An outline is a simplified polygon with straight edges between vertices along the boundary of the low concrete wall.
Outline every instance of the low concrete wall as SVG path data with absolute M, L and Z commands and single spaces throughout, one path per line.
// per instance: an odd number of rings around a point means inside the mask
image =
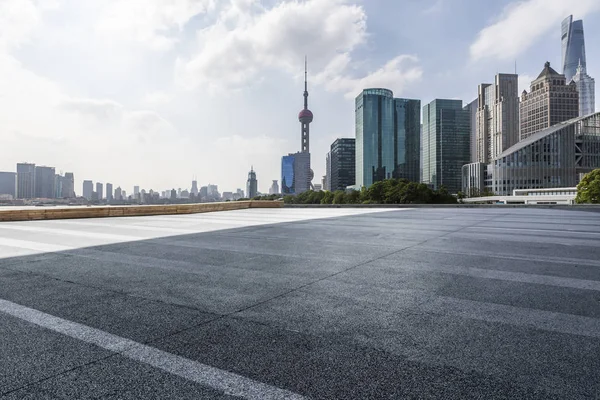
M 74 207 L 41 207 L 22 209 L 17 208 L 0 210 L 0 221 L 17 221 L 63 219 L 90 218 L 139 216 L 188 214 L 235 210 L 254 208 L 278 208 L 283 207 L 283 203 L 276 201 L 243 201 L 239 202 L 202 203 L 190 204 L 162 205 L 106 206 Z

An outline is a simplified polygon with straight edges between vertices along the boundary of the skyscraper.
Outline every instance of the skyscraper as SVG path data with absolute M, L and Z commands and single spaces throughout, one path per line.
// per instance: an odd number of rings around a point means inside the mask
M 197 196 L 199 192 L 197 182 L 195 179 L 192 182 L 191 190 L 190 193 L 195 196 Z
M 573 77 L 572 82 L 574 82 L 577 88 L 579 99 L 579 116 L 586 116 L 595 113 L 595 80 L 587 74 L 586 69 L 581 63 L 577 68 L 576 73 Z
M 64 181 L 64 177 L 63 176 L 59 174 L 55 174 L 54 191 L 54 197 L 57 198 L 62 198 Z
M 85 199 L 90 200 L 92 199 L 93 189 L 93 182 L 90 180 L 84 180 L 83 182 L 82 195 Z
M 586 59 L 584 33 L 583 24 L 582 20 L 573 21 L 573 16 L 570 15 L 562 21 L 561 28 L 562 54 L 563 73 L 568 84 L 576 74 L 577 67 L 581 64 L 583 69 L 586 70 Z
M 103 184 L 99 182 L 97 182 L 96 185 L 96 191 L 98 198 L 98 200 L 102 200 L 104 198 L 103 195 Z
M 439 190 L 443 185 L 451 193 L 457 193 L 461 190 L 462 182 L 462 166 L 470 162 L 470 111 L 463 109 L 462 100 L 454 100 L 436 99 L 423 107 L 423 182 Z
M 107 183 L 106 186 L 106 198 L 107 202 L 111 202 L 113 199 L 113 186 L 111 183 Z
M 480 84 L 478 88 L 478 101 L 476 117 L 476 153 L 475 162 L 488 163 L 495 157 L 519 141 L 519 108 L 518 85 L 518 74 L 496 74 L 494 84 Z
M 339 138 L 334 141 L 331 146 L 328 154 L 329 158 L 329 181 L 328 186 L 330 191 L 345 190 L 348 186 L 352 186 L 356 184 L 355 176 L 356 172 L 355 157 L 356 157 L 355 138 Z
M 248 174 L 247 185 L 247 190 L 248 198 L 252 199 L 253 198 L 257 196 L 258 192 L 257 187 L 257 183 L 256 174 L 252 167 L 251 166 L 251 170 Z
M 477 115 L 478 103 L 479 99 L 477 98 L 462 108 L 470 112 L 470 122 L 471 126 L 470 133 L 470 142 L 471 162 L 476 162 L 477 156 L 477 125 L 476 121 L 477 119 Z M 423 159 L 421 157 L 421 174 L 422 172 L 422 163 Z M 421 144 L 422 146 L 422 139 Z M 422 147 L 421 152 L 422 154 Z
M 35 164 L 23 163 L 17 163 L 17 198 L 22 199 L 29 199 L 35 197 Z
M 332 174 L 331 167 L 331 154 L 329 151 L 326 155 L 326 174 L 324 178 L 323 189 L 329 191 L 331 191 L 331 172 Z
M 546 62 L 544 68 L 537 78 L 531 83 L 530 92 L 524 90 L 521 96 L 520 111 L 520 140 L 523 140 L 535 133 L 549 127 L 576 117 L 579 115 L 579 96 L 577 92 L 577 88 L 575 82 L 567 83 L 565 75 L 560 74 L 550 67 L 550 63 Z
M 35 198 L 55 198 L 55 167 L 35 166 Z
M 421 104 L 420 100 L 394 98 L 394 129 L 392 163 L 393 167 L 392 174 L 394 178 L 400 178 L 415 182 L 420 182 L 420 166 Z
M 115 200 L 119 201 L 123 200 L 123 196 L 121 187 L 120 186 L 115 189 L 114 196 Z
M 355 100 L 356 158 L 356 165 L 355 184 L 359 187 L 367 187 L 380 180 L 392 178 L 405 178 L 415 182 L 419 181 L 420 147 L 420 100 L 402 99 L 393 99 L 393 92 L 387 89 L 365 89 Z
M 283 194 L 299 194 L 311 189 L 312 171 L 310 168 L 310 153 L 306 153 L 298 152 L 299 153 L 290 154 L 282 157 L 282 177 L 281 190 Z

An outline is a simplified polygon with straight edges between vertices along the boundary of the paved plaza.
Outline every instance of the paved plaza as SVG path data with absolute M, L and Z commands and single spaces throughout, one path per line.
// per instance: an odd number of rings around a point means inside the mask
M 555 209 L 491 208 L 344 209 L 283 208 L 241 210 L 206 214 L 0 223 L 0 400 L 33 399 L 470 399 L 600 399 L 600 212 Z

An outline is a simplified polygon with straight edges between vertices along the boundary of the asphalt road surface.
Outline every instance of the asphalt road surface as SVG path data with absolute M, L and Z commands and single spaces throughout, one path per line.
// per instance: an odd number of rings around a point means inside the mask
M 570 210 L 510 208 L 411 209 L 256 209 L 192 215 L 0 223 L 0 399 L 322 399 L 522 399 L 600 399 L 600 213 Z

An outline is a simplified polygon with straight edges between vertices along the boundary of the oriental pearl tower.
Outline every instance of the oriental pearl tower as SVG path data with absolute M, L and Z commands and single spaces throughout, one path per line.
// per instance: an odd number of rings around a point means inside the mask
M 308 108 L 308 101 L 307 74 L 307 59 L 305 56 L 305 89 L 303 94 L 304 98 L 304 108 L 300 112 L 298 116 L 299 121 L 301 124 L 301 153 L 308 153 L 310 158 L 309 140 L 310 142 L 310 124 L 313 120 L 313 114 Z M 312 181 L 314 177 L 314 172 L 309 168 L 308 187 L 313 188 Z

